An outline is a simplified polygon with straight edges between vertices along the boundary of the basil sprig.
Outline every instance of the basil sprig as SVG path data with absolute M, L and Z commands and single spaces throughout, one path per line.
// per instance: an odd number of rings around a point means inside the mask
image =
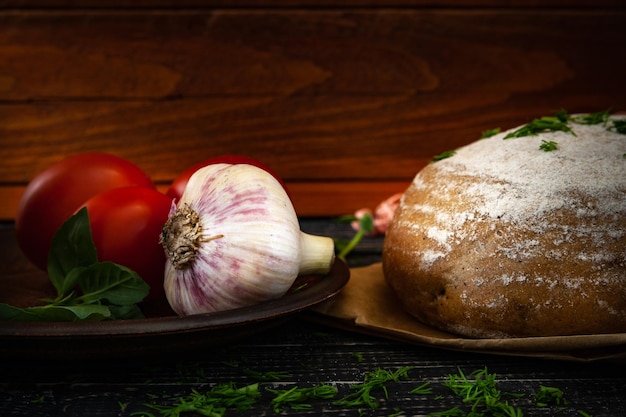
M 76 321 L 80 320 L 93 321 L 142 318 L 143 314 L 137 304 L 148 295 L 149 285 L 139 277 L 137 273 L 121 265 L 110 262 L 99 262 L 90 229 L 87 209 L 83 208 L 63 224 L 54 236 L 48 258 L 48 275 L 57 293 L 55 299 L 45 299 L 45 305 L 22 308 L 0 303 L 0 320 L 23 321 Z

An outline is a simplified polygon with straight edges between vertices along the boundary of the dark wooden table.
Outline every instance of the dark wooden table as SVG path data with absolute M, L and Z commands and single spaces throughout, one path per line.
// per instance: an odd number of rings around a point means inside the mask
M 433 414 L 456 407 L 467 412 L 469 408 L 460 397 L 443 385 L 449 375 L 484 370 L 495 377 L 503 399 L 518 407 L 525 416 L 626 416 L 626 370 L 623 364 L 598 362 L 577 363 L 449 351 L 415 346 L 333 328 L 310 321 L 306 313 L 297 315 L 269 330 L 243 338 L 235 343 L 189 352 L 166 352 L 156 357 L 105 359 L 43 361 L 36 359 L 0 358 L 0 416 L 44 417 L 49 416 L 161 416 L 151 405 L 174 405 L 194 392 L 205 393 L 217 385 L 234 383 L 238 388 L 258 383 L 261 395 L 246 412 L 228 408 L 226 416 L 264 416 L 279 415 L 272 409 L 273 389 L 310 388 L 324 383 L 338 389 L 334 398 L 309 400 L 310 409 L 295 410 L 287 406 L 282 409 L 282 415 L 389 416 L 466 415 L 462 414 Z M 355 385 L 363 383 L 368 374 L 380 370 L 394 372 L 409 366 L 405 377 L 385 384 L 387 394 L 381 389 L 371 391 L 378 404 L 377 408 L 339 406 L 336 401 L 356 391 Z M 0 228 L 3 274 L 16 272 L 25 264 L 14 245 L 11 224 Z M 351 265 L 362 265 L 380 260 L 380 239 L 372 238 L 366 240 L 350 258 Z M 558 388 L 563 394 L 567 404 L 542 407 L 535 404 L 534 396 L 542 386 Z M 304 230 L 349 237 L 350 230 L 327 221 L 307 220 L 302 225 Z M 430 383 L 431 394 L 414 394 L 410 391 L 426 382 Z M 196 413 L 182 413 L 183 416 L 200 416 Z M 522 397 L 507 396 L 511 392 Z

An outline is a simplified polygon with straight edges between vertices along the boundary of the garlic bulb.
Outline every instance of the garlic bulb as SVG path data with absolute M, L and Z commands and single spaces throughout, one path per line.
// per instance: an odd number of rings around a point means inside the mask
M 200 169 L 192 175 L 180 200 L 173 208 L 160 238 L 167 256 L 164 285 L 167 298 L 174 311 L 180 315 L 186 315 L 226 310 L 250 305 L 282 296 L 287 292 L 299 274 L 327 274 L 334 260 L 334 246 L 331 238 L 311 235 L 301 232 L 295 211 L 283 187 L 272 175 L 257 167 L 244 164 L 214 164 Z

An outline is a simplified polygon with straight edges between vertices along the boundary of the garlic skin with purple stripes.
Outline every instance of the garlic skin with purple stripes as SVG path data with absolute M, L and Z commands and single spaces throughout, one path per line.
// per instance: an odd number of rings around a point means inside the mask
M 283 296 L 289 289 L 299 274 L 328 274 L 334 259 L 334 245 L 331 238 L 311 235 L 302 232 L 293 206 L 282 185 L 271 175 L 256 166 L 242 164 L 214 164 L 200 169 L 192 175 L 180 200 L 173 208 L 161 234 L 161 242 L 167 254 L 164 285 L 168 301 L 173 310 L 180 316 L 228 310 L 258 303 Z

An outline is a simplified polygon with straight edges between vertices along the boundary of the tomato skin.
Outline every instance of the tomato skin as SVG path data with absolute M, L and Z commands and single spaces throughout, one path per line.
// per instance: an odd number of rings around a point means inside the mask
M 163 285 L 166 258 L 164 250 L 159 241 L 162 227 L 167 220 L 172 204 L 172 199 L 156 190 L 140 187 L 125 187 L 108 190 L 87 200 L 84 205 L 88 211 L 93 240 L 97 250 L 99 261 L 111 261 L 129 268 L 138 273 L 150 286 L 150 293 L 141 304 L 143 312 L 150 316 L 174 314 L 167 301 Z
M 170 197 L 177 201 L 181 198 L 190 177 L 199 169 L 206 166 L 219 163 L 236 164 L 247 164 L 255 166 L 264 170 L 276 178 L 281 184 L 285 190 L 287 190 L 286 185 L 279 175 L 266 165 L 259 161 L 253 158 L 239 155 L 224 155 L 222 156 L 214 157 L 194 165 L 182 172 L 172 183 L 166 194 Z
M 16 217 L 16 235 L 19 246 L 26 257 L 36 266 L 45 271 L 47 267 L 47 258 L 53 236 L 61 225 L 89 198 L 99 193 L 113 188 L 129 186 L 139 186 L 154 189 L 155 187 L 148 175 L 137 166 L 121 157 L 104 153 L 81 153 L 66 158 L 52 165 L 33 178 L 26 188 L 19 202 Z

